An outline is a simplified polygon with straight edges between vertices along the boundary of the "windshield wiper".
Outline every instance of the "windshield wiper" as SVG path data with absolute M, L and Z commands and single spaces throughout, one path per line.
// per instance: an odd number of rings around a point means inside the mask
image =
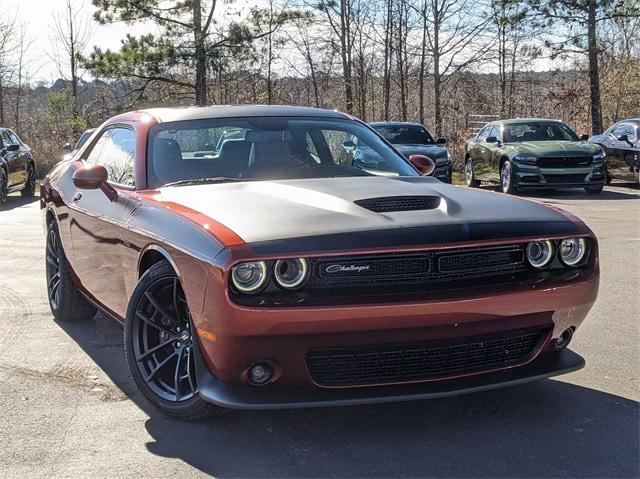
M 210 178 L 206 178 L 186 179 L 168 183 L 162 186 L 164 187 L 175 186 L 182 186 L 198 184 L 210 184 L 230 182 L 245 181 L 240 179 L 227 177 L 208 177 Z

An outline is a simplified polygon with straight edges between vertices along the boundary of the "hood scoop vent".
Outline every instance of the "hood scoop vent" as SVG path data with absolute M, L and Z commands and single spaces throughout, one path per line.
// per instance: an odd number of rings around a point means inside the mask
M 383 197 L 363 199 L 354 201 L 354 203 L 361 207 L 377 213 L 383 213 L 407 211 L 429 210 L 438 208 L 442 198 L 435 196 L 393 196 L 391 197 Z

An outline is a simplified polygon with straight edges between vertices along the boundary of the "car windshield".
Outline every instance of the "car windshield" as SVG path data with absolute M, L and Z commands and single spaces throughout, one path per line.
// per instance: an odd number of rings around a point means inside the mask
M 372 127 L 379 133 L 387 139 L 390 143 L 395 144 L 413 145 L 418 144 L 433 144 L 435 143 L 432 137 L 424 127 L 417 125 L 376 125 Z
M 156 187 L 187 180 L 259 180 L 374 175 L 389 176 L 418 176 L 416 170 L 366 126 L 351 120 L 297 117 L 252 117 L 244 118 L 194 120 L 162 123 L 153 127 L 150 133 L 147 173 L 149 187 Z
M 580 141 L 577 136 L 567 125 L 557 122 L 534 122 L 526 123 L 522 123 L 506 124 L 505 123 L 503 133 L 504 142 L 508 143 L 519 142 L 554 141 Z

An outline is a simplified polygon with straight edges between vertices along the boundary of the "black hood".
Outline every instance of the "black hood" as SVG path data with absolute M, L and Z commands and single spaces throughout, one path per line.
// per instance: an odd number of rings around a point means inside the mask
M 406 157 L 416 154 L 427 156 L 434 160 L 445 158 L 445 160 L 448 156 L 448 152 L 446 148 L 438 145 L 393 145 Z
M 266 244 L 280 241 L 283 248 L 293 250 L 300 248 L 331 249 L 467 241 L 482 239 L 557 234 L 575 230 L 575 226 L 561 213 L 534 202 L 497 193 L 448 185 L 429 177 L 383 177 L 324 178 L 274 181 L 252 181 L 222 184 L 172 187 L 163 188 L 157 200 L 177 203 L 200 212 L 231 229 L 246 242 L 252 244 Z M 388 209 L 389 204 L 403 205 L 404 198 L 422 199 L 420 209 Z M 339 238 L 350 238 L 348 245 Z

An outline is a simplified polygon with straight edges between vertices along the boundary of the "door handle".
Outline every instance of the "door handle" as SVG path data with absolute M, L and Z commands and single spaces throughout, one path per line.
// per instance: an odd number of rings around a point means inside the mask
M 76 192 L 73 198 L 73 202 L 75 202 L 79 201 L 82 197 L 82 193 L 80 192 Z

